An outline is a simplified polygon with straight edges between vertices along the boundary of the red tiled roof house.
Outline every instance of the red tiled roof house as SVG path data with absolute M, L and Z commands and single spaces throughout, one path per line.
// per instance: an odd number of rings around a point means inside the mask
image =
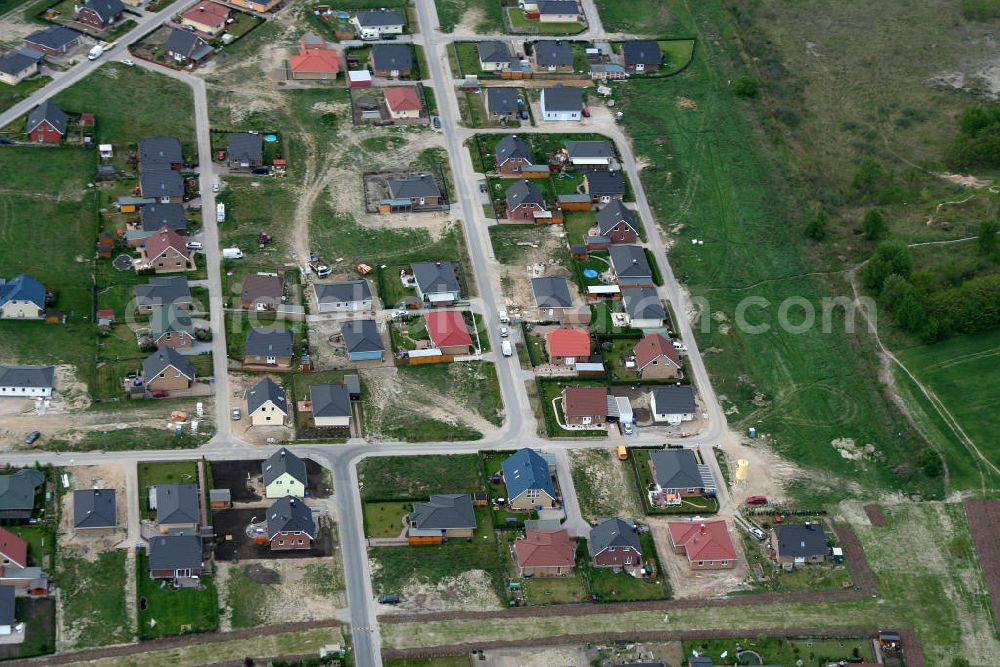
M 528 530 L 525 537 L 514 542 L 512 548 L 513 557 L 516 564 L 519 577 L 532 576 L 564 576 L 573 574 L 575 564 L 576 542 L 570 538 L 567 530 L 546 531 Z
M 432 343 L 446 355 L 467 355 L 473 343 L 469 333 L 462 313 L 457 311 L 432 311 L 425 314 L 426 327 Z
M 605 424 L 607 420 L 608 404 L 608 393 L 606 387 L 564 387 L 562 394 L 562 406 L 567 424 L 577 426 L 599 426 Z
M 153 268 L 156 273 L 168 273 L 195 270 L 195 264 L 192 252 L 186 248 L 186 244 L 183 237 L 164 226 L 145 240 L 139 250 L 141 262 L 139 268 Z
M 414 119 L 419 118 L 422 107 L 421 102 L 415 87 L 408 87 L 390 87 L 385 89 L 384 95 L 386 103 L 391 119 Z
M 733 569 L 737 555 L 724 520 L 711 521 L 669 522 L 668 527 L 673 548 L 676 553 L 686 555 L 690 568 L 695 570 L 714 569 Z
M 546 349 L 551 363 L 559 365 L 573 366 L 579 359 L 588 358 L 590 354 L 590 336 L 586 330 L 575 328 L 560 328 L 549 331 L 546 335 Z
M 633 348 L 636 364 L 636 368 L 642 379 L 670 379 L 678 377 L 682 368 L 679 354 L 671 342 L 659 334 L 649 334 L 641 339 Z

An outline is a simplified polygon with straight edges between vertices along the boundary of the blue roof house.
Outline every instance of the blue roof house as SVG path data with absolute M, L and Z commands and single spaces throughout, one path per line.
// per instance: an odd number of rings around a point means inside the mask
M 508 507 L 517 510 L 531 510 L 540 507 L 552 507 L 557 497 L 547 461 L 536 452 L 528 448 L 522 448 L 516 452 L 503 462 L 501 467 L 508 496 Z

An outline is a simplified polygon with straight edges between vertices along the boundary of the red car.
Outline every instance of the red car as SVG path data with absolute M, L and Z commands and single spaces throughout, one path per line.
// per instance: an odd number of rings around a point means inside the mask
M 758 496 L 751 496 L 746 498 L 746 504 L 751 505 L 764 505 L 768 504 L 768 499 L 764 496 L 756 495 Z

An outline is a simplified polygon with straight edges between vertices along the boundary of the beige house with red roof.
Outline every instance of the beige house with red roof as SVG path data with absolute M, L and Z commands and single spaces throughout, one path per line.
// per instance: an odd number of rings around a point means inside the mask
M 672 379 L 680 376 L 682 368 L 679 352 L 674 348 L 672 343 L 661 335 L 656 333 L 644 336 L 633 348 L 637 369 L 642 379 Z
M 606 387 L 564 387 L 562 394 L 562 408 L 568 425 L 575 426 L 585 426 L 589 427 L 600 426 L 606 423 L 608 411 L 608 392 Z
M 153 268 L 156 273 L 169 273 L 187 271 L 191 271 L 196 268 L 192 251 L 188 250 L 184 238 L 166 227 L 162 227 L 144 241 L 139 250 L 141 262 L 137 265 L 137 269 Z
M 576 550 L 577 546 L 566 530 L 545 531 L 539 530 L 527 530 L 525 538 L 516 540 L 512 546 L 512 553 L 517 569 L 519 577 L 532 576 L 544 577 L 572 575 L 574 571 Z
M 559 328 L 549 331 L 546 335 L 546 350 L 551 363 L 559 365 L 574 366 L 578 360 L 585 360 L 590 357 L 591 343 L 589 334 L 585 329 L 575 328 Z
M 672 545 L 675 553 L 686 555 L 690 568 L 695 570 L 714 569 L 734 569 L 737 554 L 724 519 L 713 521 L 667 522 Z
M 228 7 L 212 2 L 205 1 L 192 7 L 181 15 L 181 25 L 193 27 L 195 31 L 210 37 L 216 37 L 224 31 L 231 11 Z
M 468 355 L 473 344 L 462 313 L 457 311 L 432 311 L 425 314 L 426 328 L 432 343 L 446 355 Z
M 387 107 L 391 118 L 394 119 L 415 119 L 419 118 L 422 107 L 419 96 L 415 87 L 408 86 L 404 87 L 390 87 L 386 88 L 384 94 Z
M 303 36 L 302 45 L 299 54 L 290 56 L 289 65 L 289 72 L 290 78 L 300 80 L 331 80 L 336 79 L 343 66 L 341 58 L 337 52 L 326 47 L 324 42 L 308 41 Z

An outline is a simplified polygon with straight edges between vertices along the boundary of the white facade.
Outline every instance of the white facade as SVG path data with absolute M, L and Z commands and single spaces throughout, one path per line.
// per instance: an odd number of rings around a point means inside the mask
M 325 301 L 319 303 L 319 313 L 342 312 L 349 312 L 366 311 L 372 309 L 372 299 L 357 301 Z
M 266 492 L 266 498 L 279 498 L 287 496 L 291 496 L 299 498 L 303 498 L 305 494 L 305 485 L 288 473 L 284 473 L 267 485 Z
M 317 417 L 314 414 L 314 422 L 317 427 L 346 427 L 350 426 L 351 416 L 345 416 Z
M 667 413 L 661 412 L 657 409 L 655 397 L 655 393 L 651 393 L 650 402 L 650 407 L 653 417 L 654 422 L 661 423 L 666 423 L 672 425 L 678 425 L 683 422 L 693 421 L 695 417 L 695 413 Z
M 542 90 L 540 103 L 543 119 L 547 121 L 580 121 L 582 118 L 582 109 L 570 110 L 551 110 L 546 108 L 546 91 Z
M 272 401 L 268 400 L 249 415 L 253 426 L 282 425 L 287 415 L 284 411 L 276 406 Z
M 52 394 L 52 387 L 38 387 L 8 386 L 0 385 L 0 398 L 8 397 L 47 398 L 51 398 Z
M 42 319 L 44 316 L 44 310 L 40 308 L 33 302 L 29 300 L 11 300 L 4 304 L 0 310 L 0 319 Z

